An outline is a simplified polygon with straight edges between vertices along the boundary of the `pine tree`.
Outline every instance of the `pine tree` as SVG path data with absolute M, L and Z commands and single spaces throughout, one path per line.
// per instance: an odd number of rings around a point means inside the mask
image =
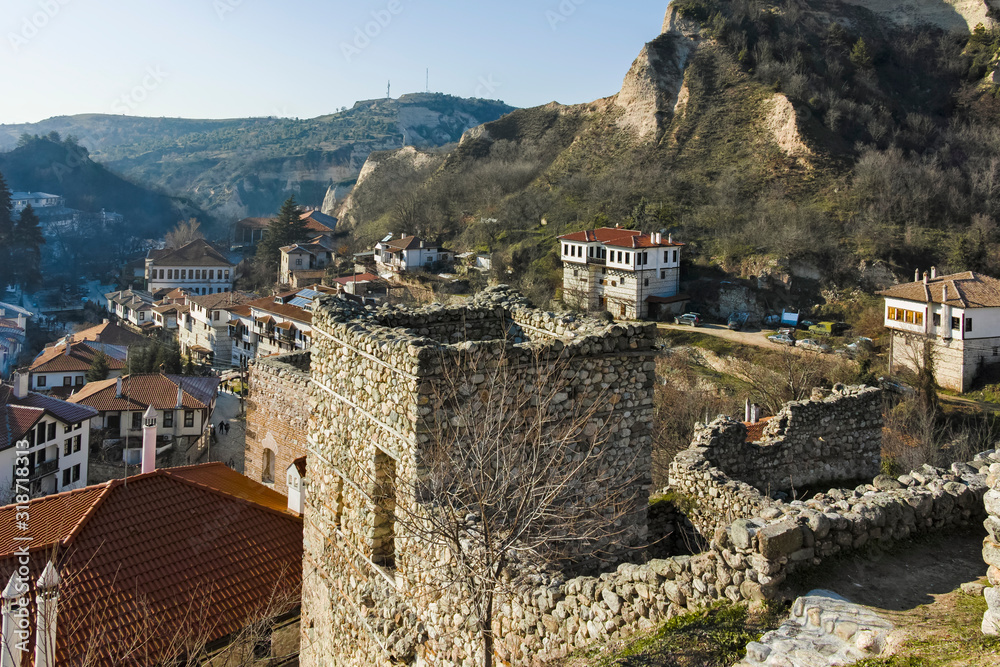
M 87 382 L 92 382 L 105 380 L 110 372 L 107 355 L 100 349 L 95 356 L 86 374 L 86 378 Z
M 41 253 L 40 246 L 45 243 L 41 228 L 39 219 L 30 203 L 22 211 L 18 221 L 13 227 L 10 246 L 15 259 L 13 270 L 15 280 L 24 289 L 30 290 L 35 288 L 41 280 Z
M 873 66 L 873 58 L 863 38 L 859 38 L 853 47 L 850 56 L 851 62 L 859 69 L 867 69 Z
M 13 271 L 14 265 L 12 244 L 13 240 L 14 224 L 12 211 L 13 209 L 11 193 L 4 178 L 0 172 L 0 294 L 14 279 Z
M 275 275 L 279 264 L 280 256 L 280 248 L 305 239 L 307 235 L 306 224 L 301 218 L 301 213 L 293 195 L 287 199 L 282 206 L 277 217 L 271 221 L 262 239 L 258 245 L 255 261 L 262 267 L 267 275 Z

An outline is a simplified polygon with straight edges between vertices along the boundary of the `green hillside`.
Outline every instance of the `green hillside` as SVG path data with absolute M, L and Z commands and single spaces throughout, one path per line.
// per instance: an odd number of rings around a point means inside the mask
M 349 212 L 361 245 L 401 225 L 399 198 L 417 202 L 426 220 L 408 220 L 413 231 L 434 232 L 460 249 L 493 249 L 523 288 L 541 298 L 553 295 L 560 276 L 552 238 L 568 231 L 606 224 L 668 230 L 688 242 L 693 261 L 717 264 L 736 275 L 755 275 L 766 266 L 780 272 L 799 266 L 831 283 L 858 284 L 860 262 L 880 261 L 901 275 L 912 275 L 913 266 L 1000 272 L 1000 233 L 997 228 L 1000 191 L 992 187 L 1000 146 L 998 88 L 989 79 L 998 57 L 999 33 L 979 28 L 972 36 L 949 33 L 932 26 L 898 27 L 857 6 L 814 0 L 771 2 L 676 0 L 672 5 L 694 40 L 678 32 L 664 34 L 646 46 L 654 65 L 673 61 L 688 42 L 695 45 L 684 62 L 683 85 L 676 107 L 658 112 L 656 137 L 640 138 L 623 127 L 622 117 L 647 111 L 616 106 L 611 99 L 573 107 L 553 105 L 518 111 L 476 130 L 429 175 L 373 205 L 352 207 Z M 351 196 L 357 202 L 371 201 L 385 184 L 376 170 Z M 787 123 L 781 119 L 782 105 L 789 105 Z

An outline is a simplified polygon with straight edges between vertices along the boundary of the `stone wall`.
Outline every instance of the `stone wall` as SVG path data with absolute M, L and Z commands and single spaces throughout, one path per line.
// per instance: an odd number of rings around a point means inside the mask
M 306 455 L 309 411 L 310 351 L 262 358 L 250 362 L 248 369 L 249 388 L 246 411 L 245 475 L 256 481 L 264 481 L 265 450 L 270 450 L 269 457 L 273 455 L 273 489 L 287 496 L 286 471 L 294 460 Z
M 387 306 L 368 310 L 339 299 L 324 297 L 315 313 L 305 532 L 302 665 L 366 665 L 400 663 L 470 664 L 480 645 L 468 623 L 471 613 L 440 580 L 442 553 L 394 517 L 419 515 L 424 511 L 412 493 L 416 481 L 426 475 L 435 439 L 459 421 L 476 418 L 455 402 L 445 385 L 458 382 L 486 404 L 491 396 L 482 383 L 498 364 L 506 368 L 505 382 L 518 391 L 544 393 L 546 423 L 560 424 L 584 415 L 580 433 L 601 432 L 598 455 L 584 460 L 575 482 L 593 498 L 619 490 L 593 488 L 591 480 L 610 477 L 631 482 L 624 495 L 627 512 L 607 518 L 616 536 L 574 545 L 580 563 L 596 552 L 613 561 L 633 557 L 636 549 L 646 543 L 646 511 L 651 483 L 650 460 L 655 327 L 618 325 L 534 310 L 520 296 L 502 287 L 485 291 L 465 308 L 430 307 L 414 310 Z M 499 636 L 515 645 L 526 632 L 508 619 Z M 532 415 L 514 415 L 513 429 Z M 497 614 L 514 609 L 508 600 Z
M 984 594 L 988 607 L 982 622 L 982 632 L 988 635 L 1000 635 L 1000 453 L 992 451 L 983 456 L 983 460 L 990 464 L 987 482 L 989 488 L 984 497 L 984 504 L 987 515 L 984 522 L 988 535 L 984 538 L 983 549 L 983 558 L 988 566 L 987 575 L 990 587 L 984 590 Z
M 882 419 L 881 391 L 876 388 L 838 386 L 827 395 L 789 403 L 766 424 L 760 442 L 747 442 L 747 429 L 743 423 L 727 417 L 720 417 L 708 425 L 697 428 L 692 446 L 676 455 L 670 466 L 670 489 L 694 501 L 688 518 L 705 535 L 710 535 L 720 526 L 739 518 L 756 516 L 777 502 L 770 498 L 776 492 L 803 489 L 820 483 L 832 487 L 847 481 L 873 478 L 879 473 Z

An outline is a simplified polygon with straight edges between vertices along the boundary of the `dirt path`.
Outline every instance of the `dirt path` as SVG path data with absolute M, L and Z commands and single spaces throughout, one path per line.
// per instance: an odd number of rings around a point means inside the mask
M 834 562 L 789 587 L 792 595 L 801 595 L 814 588 L 824 588 L 835 592 L 854 602 L 865 605 L 896 625 L 900 644 L 895 652 L 901 657 L 923 660 L 912 664 L 955 667 L 971 665 L 982 666 L 1000 666 L 1000 643 L 981 634 L 979 627 L 985 607 L 984 599 L 960 592 L 959 587 L 966 582 L 985 582 L 986 567 L 981 555 L 983 531 L 974 527 L 966 532 L 935 536 L 904 544 L 887 553 L 874 553 L 865 557 Z
M 657 323 L 657 329 L 667 331 L 692 332 L 721 338 L 735 343 L 774 350 L 786 349 L 798 354 L 809 355 L 818 353 L 791 346 L 779 345 L 767 340 L 767 336 L 772 334 L 772 330 L 740 331 L 733 331 L 724 325 L 714 324 L 704 324 L 697 327 L 664 323 Z M 805 338 L 804 334 L 799 338 Z

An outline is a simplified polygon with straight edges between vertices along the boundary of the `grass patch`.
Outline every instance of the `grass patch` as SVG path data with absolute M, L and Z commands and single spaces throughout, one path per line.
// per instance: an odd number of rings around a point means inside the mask
M 585 664 L 597 667 L 720 667 L 732 665 L 744 656 L 746 645 L 780 624 L 785 614 L 785 607 L 776 603 L 757 610 L 750 610 L 742 604 L 718 603 L 710 608 L 678 616 L 667 621 L 654 631 L 635 637 L 616 647 L 608 646 L 590 649 L 573 656 L 566 664 L 583 664 L 579 660 L 586 660 Z
M 737 351 L 744 346 L 727 339 L 698 332 L 694 330 L 689 331 L 668 330 L 664 329 L 659 331 L 660 337 L 666 341 L 670 347 L 695 347 L 710 351 L 720 356 L 734 356 Z

